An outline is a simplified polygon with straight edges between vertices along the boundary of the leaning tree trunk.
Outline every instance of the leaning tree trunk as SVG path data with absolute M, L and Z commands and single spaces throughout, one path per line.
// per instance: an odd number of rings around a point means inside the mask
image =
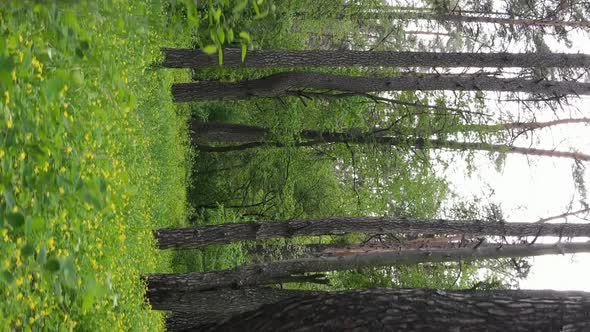
M 583 68 L 590 67 L 590 55 L 580 54 L 540 53 L 463 53 L 405 52 L 383 51 L 323 50 L 256 50 L 250 51 L 242 63 L 241 49 L 224 49 L 223 54 L 223 67 L 251 67 L 255 68 L 274 67 L 354 67 L 358 66 L 369 67 L 389 66 L 394 67 L 532 67 L 538 68 L 557 67 L 578 67 Z M 198 49 L 174 49 L 166 48 L 162 50 L 165 56 L 163 63 L 163 67 L 180 68 L 209 68 L 219 66 L 218 56 L 207 54 Z
M 390 266 L 398 264 L 412 264 L 428 262 L 440 262 L 521 257 L 569 253 L 590 252 L 590 242 L 584 243 L 509 245 L 500 245 L 496 247 L 486 246 L 476 246 L 472 248 L 462 248 L 443 250 L 425 250 L 421 249 L 400 251 L 399 253 L 372 253 L 363 255 L 342 257 L 313 258 L 297 260 L 288 260 L 256 265 L 243 266 L 233 269 L 210 272 L 196 272 L 184 274 L 151 274 L 146 276 L 149 291 L 163 291 L 179 289 L 190 290 L 211 290 L 223 288 L 235 288 L 278 283 L 283 279 L 293 275 L 315 272 L 342 271 L 361 268 Z
M 580 292 L 563 292 L 547 290 L 535 291 L 526 290 L 476 291 L 454 291 L 423 289 L 378 289 L 327 293 L 310 296 L 292 298 L 240 315 L 220 324 L 200 328 L 201 331 L 256 331 L 260 332 L 291 331 L 457 331 L 463 332 L 490 331 L 590 331 L 590 293 Z
M 406 146 L 421 149 L 427 148 L 457 150 L 461 151 L 472 150 L 485 151 L 495 153 L 509 153 L 536 156 L 567 158 L 582 161 L 590 161 L 590 155 L 576 152 L 561 151 L 519 147 L 502 144 L 493 144 L 481 142 L 463 142 L 415 137 L 378 136 L 371 132 L 365 133 L 341 132 L 323 132 L 315 130 L 304 130 L 298 134 L 304 141 L 294 143 L 294 146 L 304 147 L 330 143 L 375 144 L 393 146 Z M 206 152 L 224 152 L 239 151 L 266 146 L 277 147 L 287 147 L 286 143 L 264 140 L 269 129 L 258 127 L 251 127 L 251 137 L 254 141 L 235 145 L 221 146 L 211 146 L 205 143 L 220 138 L 220 136 L 210 135 L 206 132 L 199 134 L 193 132 L 193 142 L 199 150 Z M 227 142 L 238 143 L 239 134 L 234 136 Z M 234 125 L 228 125 L 225 131 L 231 131 Z M 216 126 L 225 126 L 220 123 Z M 558 124 L 556 120 L 552 125 Z M 587 122 L 584 118 L 581 122 Z M 244 124 L 239 127 L 246 127 Z M 544 123 L 535 123 L 539 125 Z
M 297 90 L 307 88 L 359 93 L 396 91 L 437 90 L 524 92 L 554 96 L 559 95 L 590 95 L 590 83 L 584 83 L 568 81 L 535 80 L 515 78 L 499 78 L 482 75 L 410 75 L 386 78 L 345 76 L 325 73 L 303 72 L 284 72 L 258 79 L 236 82 L 203 81 L 191 83 L 177 83 L 172 85 L 172 94 L 175 102 L 187 102 L 203 100 L 237 100 L 258 97 L 277 97 L 300 94 Z
M 470 220 L 412 219 L 381 217 L 331 217 L 320 219 L 306 219 L 281 222 L 247 222 L 184 228 L 167 228 L 159 229 L 154 233 L 159 249 L 171 248 L 178 249 L 197 248 L 214 244 L 225 244 L 239 241 L 252 240 L 263 240 L 277 238 L 288 238 L 300 236 L 335 235 L 352 233 L 381 234 L 387 233 L 416 235 L 421 234 L 464 234 L 469 237 L 480 236 L 513 236 L 517 237 L 534 236 L 560 236 L 571 237 L 590 236 L 590 224 L 572 224 L 504 223 L 493 223 L 480 220 Z

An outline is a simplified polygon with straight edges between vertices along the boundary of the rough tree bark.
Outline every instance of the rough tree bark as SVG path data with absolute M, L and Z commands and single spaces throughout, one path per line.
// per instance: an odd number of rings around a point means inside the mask
M 151 274 L 146 276 L 148 288 L 153 291 L 162 291 L 180 289 L 200 291 L 224 288 L 236 288 L 277 283 L 283 278 L 306 273 L 317 272 L 339 271 L 370 267 L 392 266 L 398 264 L 413 264 L 427 262 L 469 261 L 483 259 L 511 258 L 552 254 L 590 252 L 590 242 L 584 243 L 501 245 L 496 247 L 486 246 L 476 246 L 472 248 L 461 248 L 442 250 L 425 250 L 421 249 L 400 251 L 399 253 L 373 253 L 362 255 L 342 257 L 313 258 L 297 260 L 288 260 L 256 265 L 243 266 L 233 269 L 210 272 L 197 272 L 182 274 Z
M 288 299 L 232 318 L 220 324 L 206 327 L 201 327 L 200 331 L 235 331 L 240 330 L 264 332 L 289 331 L 457 331 L 463 332 L 478 331 L 585 331 L 590 329 L 590 294 L 583 292 L 563 292 L 546 290 L 538 291 L 522 290 L 482 291 L 454 291 L 422 289 L 379 289 L 326 293 Z
M 319 145 L 329 143 L 374 144 L 393 146 L 406 146 L 418 149 L 423 149 L 427 148 L 457 150 L 461 151 L 474 150 L 498 153 L 510 153 L 535 156 L 567 158 L 582 161 L 590 161 L 590 155 L 576 152 L 563 151 L 518 147 L 510 145 L 479 142 L 460 142 L 456 141 L 410 137 L 386 136 L 377 136 L 371 132 L 365 133 L 343 132 L 323 132 L 315 130 L 304 130 L 298 135 L 306 141 L 294 142 L 294 146 L 302 147 Z M 254 126 L 250 126 L 250 137 L 253 141 L 235 145 L 219 146 L 211 146 L 203 143 L 224 138 L 219 135 L 208 135 L 207 130 L 199 134 L 195 132 L 193 138 L 193 144 L 200 150 L 206 152 L 224 152 L 239 151 L 266 146 L 273 147 L 284 147 L 288 144 L 265 140 L 268 129 Z M 243 135 L 233 135 L 229 133 L 234 125 L 228 125 L 224 132 L 229 136 L 227 142 L 238 142 Z M 239 125 L 242 131 L 246 130 L 247 125 Z M 220 123 L 215 126 L 225 126 Z
M 147 293 L 148 298 L 153 310 L 159 310 L 200 313 L 209 312 L 216 312 L 225 313 L 229 316 L 240 313 L 256 309 L 265 304 L 277 302 L 291 297 L 315 294 L 314 292 L 309 291 L 282 289 L 266 287 L 258 288 L 230 289 L 223 289 L 212 291 L 196 292 L 198 291 L 186 291 L 182 289 L 172 290 L 168 290 L 150 289 Z
M 197 248 L 214 244 L 225 244 L 239 241 L 252 240 L 263 240 L 277 238 L 288 238 L 300 236 L 329 235 L 337 235 L 351 233 L 382 234 L 386 233 L 415 235 L 422 234 L 464 234 L 469 237 L 480 236 L 514 236 L 518 237 L 533 236 L 556 236 L 573 237 L 590 236 L 590 224 L 579 224 L 499 223 L 492 223 L 479 220 L 467 220 L 463 221 L 435 219 L 411 219 L 380 217 L 329 217 L 331 218 L 294 220 L 283 222 L 255 222 L 235 223 L 185 228 L 165 228 L 156 230 L 154 234 L 159 249 L 173 248 L 178 249 Z
M 310 72 L 284 72 L 258 79 L 235 82 L 203 81 L 190 83 L 177 83 L 172 85 L 172 94 L 175 102 L 187 102 L 203 100 L 237 100 L 258 97 L 278 97 L 292 95 L 298 95 L 298 91 L 292 90 L 307 88 L 359 93 L 394 91 L 439 90 L 475 91 L 524 92 L 554 96 L 571 95 L 590 95 L 590 83 L 567 81 L 535 80 L 515 78 L 499 78 L 482 75 L 418 75 L 381 78 L 375 77 L 360 77 Z
M 557 67 L 578 67 L 583 68 L 590 67 L 590 55 L 580 54 L 552 53 L 464 53 L 404 52 L 382 51 L 322 50 L 251 50 L 243 63 L 240 49 L 224 49 L 223 67 L 251 67 L 255 68 L 274 67 L 337 67 L 350 66 L 377 67 L 381 66 L 402 67 L 534 67 L 538 68 Z M 218 56 L 207 54 L 198 49 L 177 49 L 163 48 L 163 52 L 165 56 L 162 66 L 173 68 L 209 68 L 219 66 Z

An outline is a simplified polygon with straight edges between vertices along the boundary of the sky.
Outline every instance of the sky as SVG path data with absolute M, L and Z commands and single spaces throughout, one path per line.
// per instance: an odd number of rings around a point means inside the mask
M 477 158 L 476 172 L 470 177 L 466 176 L 466 163 L 455 162 L 453 167 L 444 172 L 444 176 L 452 183 L 452 188 L 466 198 L 473 196 L 486 197 L 491 201 L 500 205 L 508 222 L 532 222 L 544 217 L 554 216 L 566 212 L 575 192 L 571 171 L 573 161 L 562 158 L 529 157 L 511 154 L 507 156 L 502 172 L 498 172 L 486 154 L 480 153 Z M 590 291 L 590 254 L 550 255 L 531 258 L 532 267 L 528 278 L 520 282 L 521 289 L 545 289 Z M 533 141 L 524 137 L 514 142 L 517 146 L 564 150 L 576 150 L 590 155 L 590 125 L 565 125 L 542 130 Z M 579 53 L 590 53 L 590 41 L 587 34 L 572 34 L 573 46 L 570 50 L 548 39 L 549 46 L 557 52 Z M 590 117 L 590 97 L 572 98 L 572 107 L 567 111 L 575 111 L 574 117 Z M 538 121 L 555 119 L 554 115 L 546 110 L 541 110 L 536 115 Z M 554 222 L 589 222 L 575 217 L 568 217 Z M 590 170 L 585 172 L 585 183 L 590 184 Z M 489 198 L 489 191 L 485 191 L 486 186 L 494 190 L 494 196 Z M 554 243 L 557 239 L 548 239 L 541 242 Z M 578 203 L 571 210 L 578 210 L 582 208 Z M 567 118 L 568 114 L 560 114 L 562 118 Z M 508 109 L 514 105 L 503 105 Z M 589 239 L 575 239 L 580 242 Z
M 507 222 L 533 222 L 542 218 L 561 214 L 568 211 L 568 207 L 572 199 L 577 200 L 571 173 L 573 161 L 561 158 L 526 157 L 521 155 L 509 154 L 500 173 L 486 153 L 476 153 L 474 161 L 476 167 L 471 176 L 467 176 L 467 164 L 460 158 L 454 158 L 451 167 L 444 170 L 440 168 L 438 174 L 448 180 L 453 191 L 465 199 L 476 197 L 484 198 L 487 202 L 499 204 Z M 551 255 L 529 258 L 533 266 L 527 279 L 520 281 L 521 289 L 545 289 L 590 291 L 590 254 L 577 254 L 575 255 Z M 563 150 L 567 151 L 574 150 L 590 155 L 590 126 L 578 125 L 565 125 L 542 130 L 533 141 L 523 137 L 514 142 L 516 146 Z M 568 48 L 549 38 L 544 39 L 553 52 L 578 53 L 590 54 L 590 40 L 589 33 L 574 31 L 569 35 L 573 43 L 572 48 Z M 590 98 L 571 98 L 572 107 L 559 114 L 559 118 L 578 117 L 590 117 Z M 538 121 L 555 120 L 555 115 L 547 110 L 541 109 L 534 113 Z M 500 111 L 514 113 L 518 112 L 518 106 L 514 104 L 502 104 L 499 109 L 490 110 L 496 113 Z M 420 1 L 388 0 L 393 5 L 411 5 L 423 7 Z M 590 164 L 586 162 L 585 183 L 590 187 Z M 574 217 L 554 222 L 589 222 Z M 408 30 L 428 30 L 426 26 L 411 25 Z M 558 239 L 552 238 L 544 238 L 537 242 L 553 243 Z M 496 9 L 501 11 L 502 1 L 495 1 Z M 519 52 L 518 44 L 513 46 L 509 52 Z M 572 210 L 581 210 L 581 205 L 575 204 Z M 586 241 L 590 239 L 582 238 L 575 241 Z

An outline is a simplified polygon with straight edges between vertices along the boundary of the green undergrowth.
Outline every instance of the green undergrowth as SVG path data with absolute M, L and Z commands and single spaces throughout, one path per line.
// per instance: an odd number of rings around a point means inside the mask
M 102 1 L 5 1 L 0 9 L 0 212 L 0 331 L 66 331 L 70 330 L 93 331 L 145 331 L 162 329 L 162 314 L 150 310 L 144 299 L 145 286 L 140 277 L 144 273 L 169 271 L 170 254 L 154 249 L 152 229 L 181 224 L 186 218 L 186 123 L 188 112 L 174 106 L 168 89 L 172 82 L 189 80 L 186 71 L 158 70 L 151 65 L 160 58 L 159 48 L 163 46 L 187 46 L 190 33 L 183 33 L 181 24 L 168 28 L 172 17 L 165 12 L 165 5 L 156 1 L 106 0 Z

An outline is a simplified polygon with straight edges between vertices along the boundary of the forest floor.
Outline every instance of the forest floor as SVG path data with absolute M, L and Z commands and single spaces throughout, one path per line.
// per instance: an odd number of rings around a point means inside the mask
M 159 48 L 163 46 L 187 46 L 191 33 L 180 24 L 169 24 L 174 21 L 159 2 L 122 0 L 100 1 L 27 2 L 14 0 L 0 7 L 0 192 L 0 330 L 46 330 L 65 331 L 79 328 L 90 331 L 115 330 L 162 330 L 162 314 L 150 310 L 144 299 L 145 286 L 139 277 L 144 273 L 169 271 L 171 255 L 154 249 L 152 229 L 183 223 L 187 216 L 186 191 L 188 153 L 186 141 L 186 122 L 189 112 L 173 104 L 169 92 L 171 82 L 189 80 L 188 72 L 150 69 L 160 56 Z

